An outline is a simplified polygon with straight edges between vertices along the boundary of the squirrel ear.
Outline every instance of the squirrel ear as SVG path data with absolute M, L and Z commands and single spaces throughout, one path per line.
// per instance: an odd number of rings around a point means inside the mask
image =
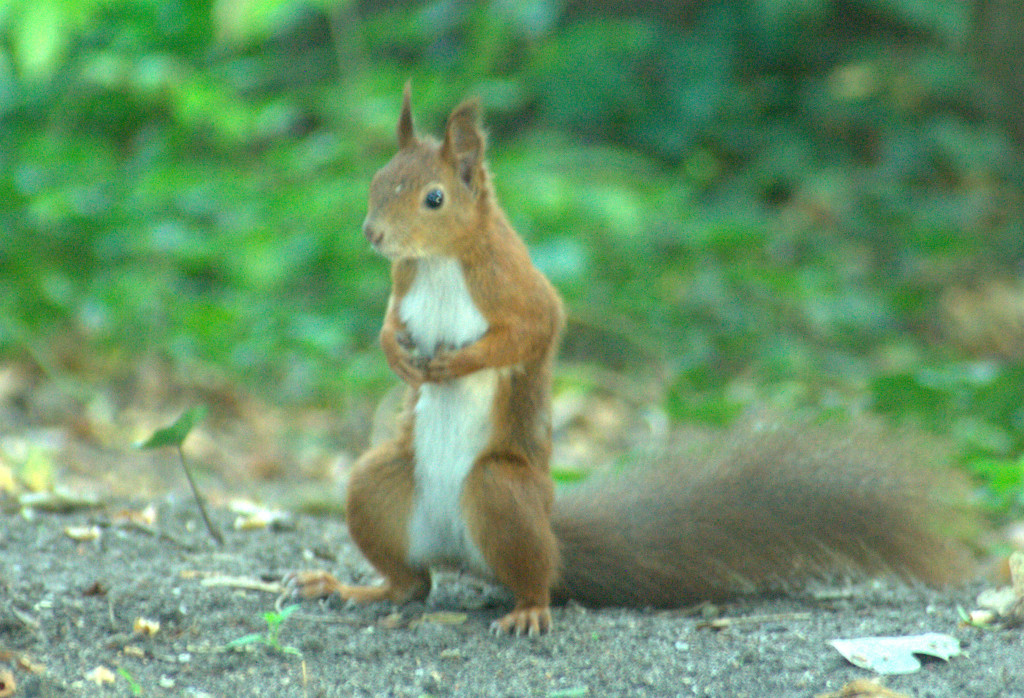
M 412 144 L 415 139 L 414 127 L 411 110 L 411 79 L 405 83 L 403 94 L 403 101 L 402 108 L 397 128 L 397 137 L 399 148 L 403 149 Z
M 465 102 L 454 109 L 448 119 L 445 138 L 441 148 L 441 157 L 455 169 L 461 181 L 475 191 L 482 180 L 485 145 L 485 137 L 479 125 L 479 103 L 474 99 Z

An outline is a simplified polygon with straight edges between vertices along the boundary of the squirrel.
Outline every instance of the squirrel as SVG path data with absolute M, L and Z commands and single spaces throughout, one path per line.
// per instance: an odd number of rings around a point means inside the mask
M 899 461 L 914 457 L 899 439 L 892 445 L 874 433 L 839 436 L 818 425 L 792 429 L 756 424 L 745 437 L 729 437 L 721 452 L 709 460 L 643 469 L 556 497 L 550 472 L 552 367 L 566 315 L 557 292 L 537 267 L 498 203 L 485 158 L 486 141 L 476 100 L 465 101 L 450 113 L 442 142 L 415 132 L 407 82 L 397 129 L 398 152 L 372 179 L 363 233 L 374 249 L 391 261 L 392 289 L 379 339 L 389 366 L 408 386 L 408 397 L 394 437 L 368 450 L 353 466 L 347 490 L 347 523 L 353 541 L 384 580 L 379 586 L 350 586 L 319 570 L 294 573 L 285 580 L 298 596 L 310 598 L 334 594 L 355 602 L 422 600 L 429 594 L 433 567 L 454 566 L 499 582 L 514 594 L 514 608 L 490 626 L 495 633 L 535 634 L 551 630 L 551 603 L 572 599 L 591 606 L 676 607 L 744 592 L 785 588 L 802 580 L 851 570 L 886 571 L 936 584 L 956 578 L 961 569 L 958 553 L 931 525 L 940 515 L 919 476 Z

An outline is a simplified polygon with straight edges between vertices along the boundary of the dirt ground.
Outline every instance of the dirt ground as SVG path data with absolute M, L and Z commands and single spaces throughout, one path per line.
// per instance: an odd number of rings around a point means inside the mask
M 38 696 L 464 696 L 813 696 L 838 692 L 856 679 L 878 679 L 896 695 L 923 697 L 1024 696 L 1024 633 L 1019 629 L 971 627 L 961 623 L 961 609 L 973 610 L 982 585 L 936 591 L 880 580 L 800 591 L 783 598 L 742 598 L 721 605 L 675 611 L 554 609 L 554 633 L 538 638 L 494 637 L 488 624 L 509 607 L 506 593 L 468 577 L 441 574 L 426 605 L 356 607 L 306 601 L 289 613 L 278 582 L 287 571 L 325 567 L 345 580 L 368 580 L 373 574 L 351 543 L 335 506 L 351 455 L 338 448 L 337 414 L 291 414 L 218 386 L 170 394 L 174 381 L 162 375 L 74 390 L 20 364 L 0 368 L 0 698 Z M 883 677 L 849 664 L 828 644 L 832 639 L 948 632 L 959 640 L 963 653 L 947 661 L 927 659 L 917 673 Z M 186 444 L 226 543 L 217 547 L 205 530 L 173 454 L 134 451 L 131 445 L 197 401 L 212 405 L 210 416 Z M 630 419 L 613 404 L 563 397 L 556 409 L 558 462 L 565 464 L 620 447 L 599 442 Z M 268 524 L 259 511 L 240 512 L 232 497 L 277 502 L 285 518 Z M 44 493 L 68 492 L 67 500 Z
M 540 638 L 493 637 L 487 627 L 508 601 L 500 591 L 454 575 L 442 575 L 429 602 L 396 609 L 383 605 L 360 608 L 306 601 L 279 625 L 276 648 L 253 639 L 231 648 L 228 643 L 256 634 L 270 638 L 264 614 L 275 612 L 276 582 L 288 570 L 325 566 L 356 580 L 370 574 L 338 521 L 300 516 L 280 526 L 235 530 L 233 513 L 217 508 L 212 516 L 227 537 L 223 548 L 211 543 L 190 500 L 161 500 L 152 525 L 133 519 L 140 511 L 108 507 L 65 513 L 5 513 L 0 548 L 0 651 L 16 686 L 4 696 L 167 695 L 171 696 L 379 696 L 476 695 L 515 696 L 808 696 L 837 691 L 852 680 L 874 676 L 847 663 L 828 643 L 834 638 L 943 632 L 958 637 L 964 652 L 948 662 L 928 659 L 916 674 L 885 677 L 888 688 L 909 696 L 1024 696 L 1024 638 L 1020 630 L 968 628 L 959 622 L 958 608 L 974 609 L 977 589 L 927 590 L 883 581 L 800 593 L 790 597 L 742 599 L 713 608 L 671 612 L 562 608 L 555 610 L 555 632 Z

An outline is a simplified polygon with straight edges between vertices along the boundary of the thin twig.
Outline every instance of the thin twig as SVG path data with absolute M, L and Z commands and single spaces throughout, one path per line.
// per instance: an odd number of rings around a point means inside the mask
M 808 612 L 793 612 L 787 613 L 756 615 L 724 618 L 698 623 L 696 628 L 709 628 L 715 630 L 720 630 L 737 625 L 743 625 L 773 623 L 810 620 L 813 616 Z
M 128 521 L 108 522 L 102 522 L 98 525 L 116 527 L 126 530 L 139 532 L 172 543 L 185 550 L 194 552 L 198 549 L 197 545 L 179 538 L 167 531 L 155 528 L 155 527 L 129 520 Z
M 206 578 L 200 582 L 201 586 L 208 587 L 225 587 L 249 590 L 276 594 L 280 594 L 285 591 L 285 587 L 279 582 L 268 582 L 248 577 L 219 575 Z

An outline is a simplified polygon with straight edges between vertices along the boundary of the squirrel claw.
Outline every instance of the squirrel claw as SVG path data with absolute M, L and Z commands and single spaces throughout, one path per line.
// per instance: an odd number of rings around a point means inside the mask
M 530 637 L 536 636 L 550 631 L 552 623 L 549 607 L 539 607 L 535 606 L 516 609 L 503 617 L 494 621 L 490 627 L 491 632 L 497 636 L 501 636 L 506 634 L 519 636 L 526 635 Z
M 282 583 L 288 595 L 295 598 L 310 599 L 326 598 L 339 591 L 343 586 L 334 576 L 324 570 L 304 570 L 289 573 L 282 579 Z
M 331 574 L 322 570 L 305 570 L 289 573 L 281 580 L 286 594 L 294 598 L 309 599 L 324 599 L 336 594 L 344 601 L 358 603 L 368 603 L 386 601 L 401 601 L 416 596 L 417 587 L 397 588 L 387 583 L 374 586 L 352 586 L 341 583 Z
M 402 330 L 395 333 L 395 340 L 399 346 L 408 351 L 414 349 L 416 345 L 409 331 L 405 330 Z

